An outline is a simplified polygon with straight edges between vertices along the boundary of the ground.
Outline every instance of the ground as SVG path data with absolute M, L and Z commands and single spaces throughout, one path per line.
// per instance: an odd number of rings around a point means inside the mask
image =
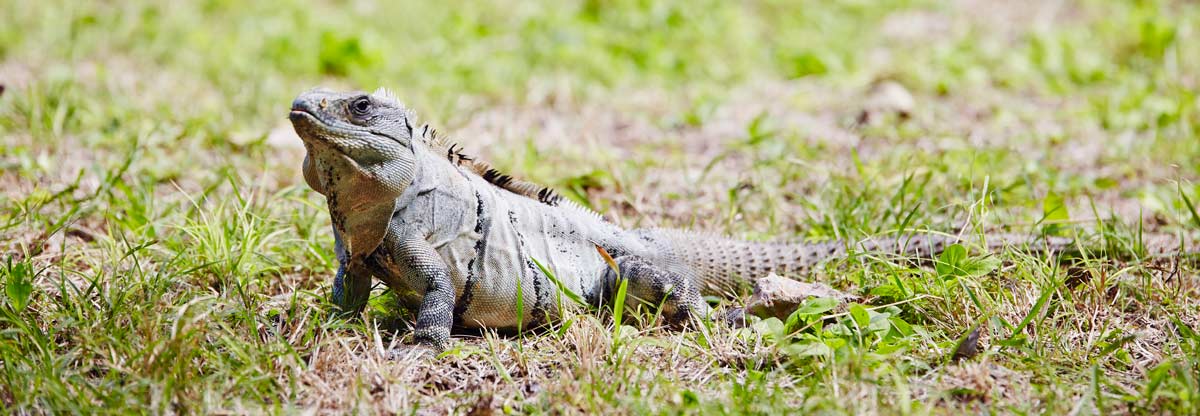
M 1200 413 L 1200 283 L 1195 256 L 1170 254 L 1180 244 L 1192 248 L 1200 230 L 1200 41 L 1200 5 L 1186 1 L 703 1 L 440 2 L 98 1 L 0 2 L 0 283 L 0 408 L 5 413 L 324 413 L 328 412 L 509 413 L 779 413 L 786 411 L 863 414 L 1050 413 Z M 851 305 L 812 300 L 786 320 L 764 320 L 740 331 L 719 326 L 679 332 L 658 327 L 652 311 L 580 312 L 545 329 L 515 334 L 462 334 L 442 357 L 391 356 L 386 351 L 407 341 L 406 316 L 380 288 L 362 320 L 334 319 L 327 298 L 335 262 L 325 201 L 300 180 L 302 149 L 286 121 L 287 106 L 297 93 L 318 85 L 336 88 L 391 88 L 428 121 L 468 149 L 520 177 L 548 184 L 624 226 L 676 226 L 758 240 L 854 239 L 916 229 L 980 236 L 996 231 L 1078 237 L 1081 252 L 1069 257 L 1012 247 L 992 255 L 970 246 L 932 267 L 880 256 L 839 260 L 804 278 L 859 296 Z M 961 339 L 976 332 L 975 353 L 952 359 Z

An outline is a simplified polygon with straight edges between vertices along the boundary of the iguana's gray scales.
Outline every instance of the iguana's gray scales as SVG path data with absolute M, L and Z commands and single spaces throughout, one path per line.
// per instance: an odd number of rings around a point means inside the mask
M 333 288 L 333 301 L 346 311 L 359 312 L 365 304 L 373 277 L 380 279 L 418 312 L 415 335 L 419 342 L 443 349 L 453 326 L 495 328 L 530 326 L 555 318 L 560 314 L 557 284 L 538 269 L 534 258 L 551 270 L 566 288 L 598 306 L 612 298 L 618 279 L 596 248 L 600 247 L 615 258 L 621 277 L 627 279 L 631 297 L 662 306 L 667 321 L 674 324 L 708 317 L 710 310 L 701 295 L 726 295 L 743 291 L 750 279 L 772 273 L 792 275 L 827 259 L 847 254 L 845 242 L 811 244 L 755 243 L 684 231 L 660 229 L 623 230 L 595 213 L 556 196 L 551 191 L 499 173 L 485 163 L 467 157 L 454 146 L 438 142 L 428 127 L 414 127 L 414 116 L 385 90 L 370 94 L 312 90 L 294 99 L 289 117 L 308 151 L 303 167 L 306 183 L 326 197 L 334 229 L 339 266 Z M 855 250 L 895 252 L 929 257 L 957 238 L 923 233 L 898 239 L 871 240 L 857 244 Z M 517 317 L 518 293 L 522 296 L 524 316 Z M 998 238 L 992 245 L 1013 243 L 1012 239 Z

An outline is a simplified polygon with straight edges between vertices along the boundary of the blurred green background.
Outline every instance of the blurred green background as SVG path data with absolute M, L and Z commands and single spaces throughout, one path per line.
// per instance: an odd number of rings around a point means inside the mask
M 1191 236 L 1200 224 L 1194 205 L 1200 190 L 1200 5 L 1192 1 L 868 0 L 418 2 L 330 1 L 0 1 L 0 224 L 6 293 L 0 328 L 0 410 L 56 412 L 364 411 L 412 407 L 463 412 L 493 391 L 499 407 L 536 412 L 554 404 L 581 412 L 611 411 L 749 413 L 794 409 L 854 413 L 1133 411 L 1187 414 L 1200 409 L 1197 324 L 1195 271 L 1170 280 L 1150 265 L 1099 262 L 1083 268 L 1098 278 L 1093 292 L 1069 292 L 1063 277 L 1044 260 L 1010 255 L 997 275 L 948 280 L 924 268 L 857 262 L 817 277 L 859 295 L 911 329 L 864 335 L 805 329 L 795 335 L 715 345 L 701 334 L 649 331 L 636 336 L 645 345 L 683 345 L 692 367 L 650 353 L 594 357 L 576 349 L 575 337 L 463 339 L 464 351 L 441 362 L 389 365 L 373 355 L 375 326 L 398 327 L 385 297 L 375 301 L 366 323 L 331 321 L 322 312 L 334 260 L 324 201 L 299 181 L 300 151 L 284 117 L 292 97 L 313 86 L 369 90 L 387 86 L 432 124 L 509 172 L 549 184 L 625 226 L 675 225 L 757 239 L 859 238 L 905 227 L 1003 229 L 1071 235 L 1077 231 L 1119 253 L 1139 253 L 1142 230 Z M 990 361 L 942 368 L 945 351 L 986 315 Z M 610 321 L 582 319 L 575 327 L 602 328 Z M 978 373 L 997 381 L 993 386 L 971 385 Z M 835 347 L 812 354 L 821 336 Z

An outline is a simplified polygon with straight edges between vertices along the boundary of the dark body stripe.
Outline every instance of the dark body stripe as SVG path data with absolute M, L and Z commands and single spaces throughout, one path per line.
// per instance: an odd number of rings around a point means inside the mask
M 474 255 L 468 264 L 468 275 L 464 284 L 463 291 L 457 302 L 453 313 L 455 320 L 461 324 L 462 317 L 468 309 L 473 297 L 473 287 L 476 280 L 482 276 L 488 236 L 491 225 L 490 217 L 486 216 L 486 210 L 482 196 L 477 190 L 475 194 L 477 202 L 477 220 L 474 231 L 479 237 L 474 246 Z
M 528 327 L 536 326 L 545 322 L 546 315 L 546 311 L 550 306 L 549 285 L 547 279 L 529 256 L 527 251 L 524 237 L 521 233 L 518 226 L 518 221 L 514 212 L 509 211 L 508 216 L 509 222 L 513 229 L 518 239 L 518 255 L 522 260 L 529 275 L 533 279 L 535 305 L 531 305 L 531 321 L 524 326 Z

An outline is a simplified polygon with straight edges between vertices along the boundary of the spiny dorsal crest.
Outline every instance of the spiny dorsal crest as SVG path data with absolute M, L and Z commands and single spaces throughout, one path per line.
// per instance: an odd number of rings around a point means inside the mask
M 404 107 L 403 105 L 392 91 L 384 87 L 380 87 L 374 91 L 371 95 L 375 98 L 381 101 L 387 102 L 398 107 Z
M 464 148 L 455 143 L 451 142 L 445 137 L 438 134 L 437 130 L 426 124 L 420 128 L 420 140 L 434 152 L 445 151 L 445 156 L 449 162 L 456 166 L 463 167 L 480 176 L 490 183 L 515 194 L 527 197 L 548 205 L 557 206 L 563 198 L 550 188 L 512 177 L 492 167 L 489 163 L 472 157 L 463 152 Z

